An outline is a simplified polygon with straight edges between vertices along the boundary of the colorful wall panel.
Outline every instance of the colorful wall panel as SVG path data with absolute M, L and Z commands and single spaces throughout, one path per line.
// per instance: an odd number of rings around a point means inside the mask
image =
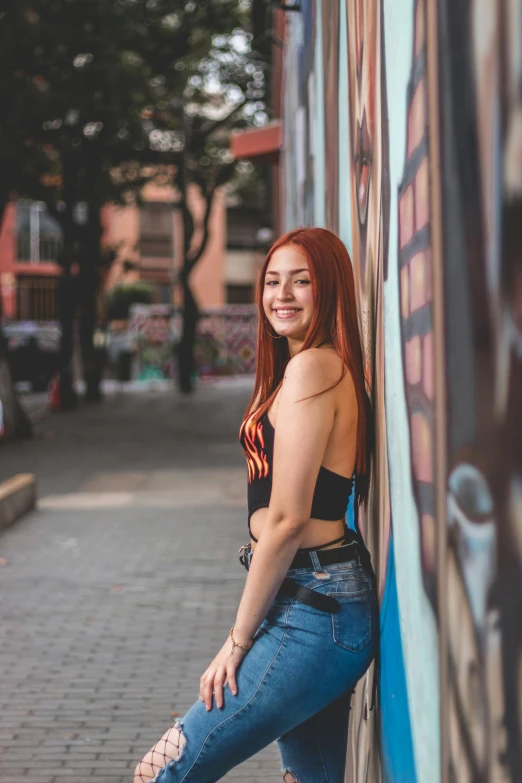
M 513 0 L 315 0 L 303 0 L 300 13 L 288 14 L 284 107 L 287 229 L 299 225 L 325 225 L 339 234 L 349 249 L 355 272 L 368 383 L 371 387 L 376 421 L 376 458 L 371 502 L 363 523 L 378 575 L 381 605 L 381 646 L 378 707 L 370 711 L 373 669 L 359 685 L 354 698 L 348 743 L 347 781 L 515 783 L 522 774 L 522 95 L 522 6 Z

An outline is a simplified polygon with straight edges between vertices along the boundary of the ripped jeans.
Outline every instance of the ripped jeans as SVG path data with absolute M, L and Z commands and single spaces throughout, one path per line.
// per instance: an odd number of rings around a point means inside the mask
M 287 575 L 301 585 L 336 598 L 342 608 L 335 613 L 319 610 L 294 598 L 278 594 L 254 637 L 255 643 L 236 671 L 238 691 L 236 697 L 225 684 L 223 707 L 207 711 L 203 702 L 198 700 L 152 749 L 155 777 L 140 772 L 142 761 L 136 769 L 135 783 L 154 780 L 158 783 L 212 783 L 274 741 L 278 743 L 282 761 L 283 780 L 288 783 L 344 783 L 348 722 L 352 690 L 370 665 L 375 653 L 377 635 L 378 609 L 371 566 L 361 564 L 358 554 L 354 560 L 323 566 L 313 550 L 310 557 L 315 566 L 290 569 Z

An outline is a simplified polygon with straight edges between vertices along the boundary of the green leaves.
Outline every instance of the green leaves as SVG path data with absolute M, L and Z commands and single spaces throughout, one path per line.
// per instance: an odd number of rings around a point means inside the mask
M 8 190 L 17 191 L 29 197 L 42 198 L 42 188 L 49 205 L 64 199 L 58 176 L 66 158 L 77 171 L 77 197 L 90 201 L 86 188 L 95 187 L 97 201 L 116 198 L 118 189 L 135 189 L 142 178 L 125 179 L 124 167 L 112 181 L 107 172 L 131 162 L 169 165 L 183 154 L 188 158 L 187 174 L 200 170 L 196 179 L 221 183 L 232 168 L 225 152 L 230 128 L 253 123 L 259 115 L 264 78 L 262 67 L 251 63 L 245 4 L 232 0 L 194 3 L 176 0 L 49 0 L 36 5 L 28 0 L 16 0 L 0 18 L 0 99 L 5 119 L 0 129 L 0 162 Z M 96 159 L 100 177 L 85 176 L 85 170 Z

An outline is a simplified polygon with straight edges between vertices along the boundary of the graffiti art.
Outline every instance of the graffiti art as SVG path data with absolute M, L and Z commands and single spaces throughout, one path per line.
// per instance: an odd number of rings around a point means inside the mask
M 362 524 L 379 577 L 381 646 L 377 716 L 369 708 L 369 678 L 359 685 L 353 700 L 348 740 L 347 781 L 516 783 L 522 769 L 522 97 L 522 5 L 507 0 L 491 3 L 486 0 L 319 0 L 302 3 L 302 21 L 289 23 L 284 95 L 285 138 L 299 138 L 294 100 L 298 94 L 301 113 L 320 134 L 306 137 L 314 170 L 305 190 L 292 186 L 292 171 L 301 171 L 294 158 L 302 153 L 288 144 L 285 150 L 287 197 L 302 203 L 287 205 L 287 230 L 302 222 L 323 224 L 347 238 L 355 273 L 368 380 L 375 412 L 376 448 L 372 496 Z M 340 133 L 345 102 L 348 107 L 349 135 Z M 338 188 L 340 175 L 349 179 L 349 188 Z M 351 195 L 341 203 L 340 191 Z

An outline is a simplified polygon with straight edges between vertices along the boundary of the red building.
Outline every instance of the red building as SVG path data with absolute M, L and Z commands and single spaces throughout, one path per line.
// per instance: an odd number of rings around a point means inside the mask
M 107 205 L 103 210 L 104 242 L 116 250 L 116 258 L 106 277 L 105 286 L 109 288 L 120 283 L 141 280 L 152 284 L 155 303 L 172 302 L 175 274 L 182 264 L 183 242 L 183 224 L 180 210 L 176 209 L 175 189 L 148 184 L 144 189 L 142 207 Z M 58 284 L 62 269 L 57 262 L 61 246 L 61 232 L 58 224 L 49 217 L 42 202 L 12 201 L 7 208 L 0 234 L 0 292 L 3 317 L 9 321 L 55 321 L 59 320 L 58 301 Z M 210 224 L 210 236 L 204 253 L 192 275 L 192 285 L 197 301 L 204 308 L 231 303 L 248 303 L 253 301 L 254 289 L 261 258 L 256 237 L 261 218 L 255 211 L 227 205 L 225 192 L 221 190 L 215 195 Z M 197 221 L 203 214 L 204 206 L 197 187 L 189 191 L 190 208 Z
M 41 203 L 11 202 L 7 207 L 0 236 L 0 280 L 3 316 L 7 319 L 26 320 L 56 320 L 58 312 L 58 281 L 61 271 L 56 261 L 60 247 L 61 237 L 58 227 L 45 213 Z

